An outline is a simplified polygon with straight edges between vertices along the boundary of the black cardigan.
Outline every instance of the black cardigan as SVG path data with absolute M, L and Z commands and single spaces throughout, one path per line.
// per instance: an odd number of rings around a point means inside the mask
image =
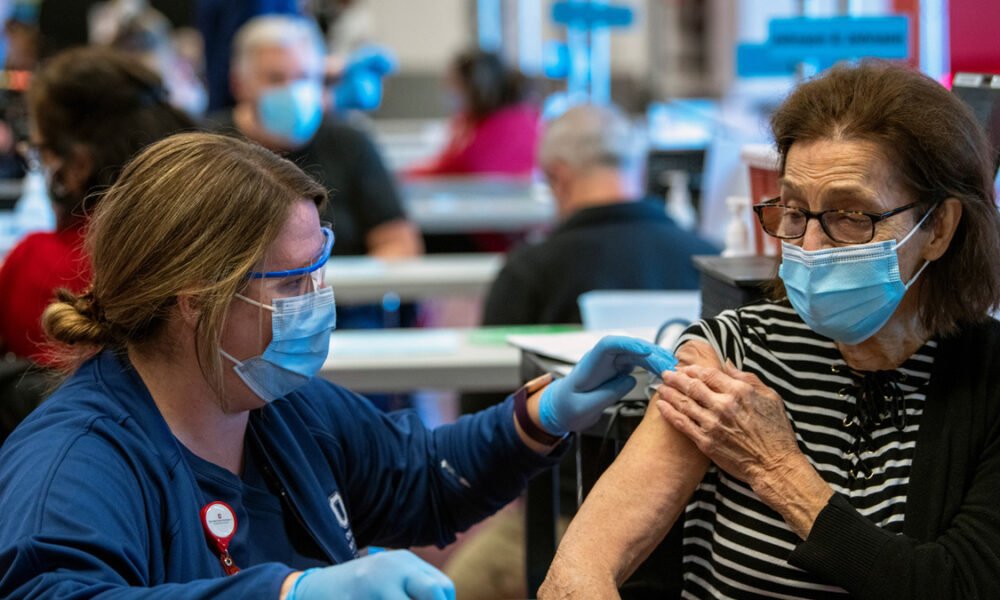
M 821 576 L 860 599 L 1000 599 L 1000 322 L 994 321 L 968 329 L 953 337 L 941 339 L 921 422 L 910 476 L 903 535 L 886 533 L 855 510 L 844 496 L 835 494 L 817 518 L 808 539 L 797 546 L 789 557 L 790 564 Z

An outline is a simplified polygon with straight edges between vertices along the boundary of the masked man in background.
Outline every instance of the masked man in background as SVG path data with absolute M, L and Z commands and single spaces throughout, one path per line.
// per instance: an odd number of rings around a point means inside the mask
M 237 103 L 233 109 L 212 119 L 211 128 L 228 133 L 236 133 L 286 157 L 305 169 L 329 190 L 331 200 L 321 218 L 332 224 L 338 240 L 332 252 L 337 255 L 372 255 L 382 257 L 401 257 L 419 255 L 423 249 L 419 231 L 406 219 L 395 183 L 371 141 L 361 131 L 324 114 L 323 65 L 325 50 L 321 34 L 314 21 L 292 16 L 272 15 L 252 19 L 240 29 L 235 38 L 231 76 L 232 89 Z

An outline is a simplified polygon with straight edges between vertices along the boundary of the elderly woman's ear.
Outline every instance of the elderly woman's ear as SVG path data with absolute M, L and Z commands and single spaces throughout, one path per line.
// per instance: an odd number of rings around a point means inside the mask
M 932 216 L 928 225 L 931 235 L 930 239 L 925 245 L 922 252 L 922 259 L 930 261 L 937 260 L 945 253 L 949 246 L 960 221 L 963 211 L 961 202 L 954 198 L 949 198 L 940 203 Z

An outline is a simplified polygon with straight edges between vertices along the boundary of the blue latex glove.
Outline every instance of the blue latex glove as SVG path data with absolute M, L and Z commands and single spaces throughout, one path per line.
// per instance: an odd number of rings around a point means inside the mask
M 631 374 L 636 367 L 641 367 L 657 376 L 665 370 L 673 370 L 678 362 L 670 351 L 647 341 L 623 336 L 609 336 L 601 339 L 580 361 L 566 377 L 555 381 L 543 391 L 539 406 L 539 414 L 542 427 L 554 435 L 583 430 L 597 422 L 604 409 L 619 400 L 632 389 L 636 382 Z
M 346 71 L 364 70 L 378 76 L 383 77 L 396 72 L 399 66 L 395 55 L 389 48 L 373 45 L 369 45 L 358 49 L 348 56 Z
M 382 79 L 398 70 L 398 63 L 394 55 L 389 49 L 378 46 L 366 46 L 355 51 L 348 58 L 339 82 L 334 89 L 334 104 L 338 110 L 374 110 L 380 105 L 383 89 Z
M 334 566 L 310 569 L 304 572 L 295 583 L 285 600 L 366 600 L 370 599 L 387 600 L 455 600 L 454 585 L 444 574 L 409 551 L 397 550 L 381 552 Z

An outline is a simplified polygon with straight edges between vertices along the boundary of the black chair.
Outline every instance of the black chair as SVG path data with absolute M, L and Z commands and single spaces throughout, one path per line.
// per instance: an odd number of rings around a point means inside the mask
M 32 361 L 9 354 L 0 358 L 0 444 L 2 444 L 18 424 L 23 420 L 45 399 L 58 383 L 59 377 L 54 371 L 40 366 Z

